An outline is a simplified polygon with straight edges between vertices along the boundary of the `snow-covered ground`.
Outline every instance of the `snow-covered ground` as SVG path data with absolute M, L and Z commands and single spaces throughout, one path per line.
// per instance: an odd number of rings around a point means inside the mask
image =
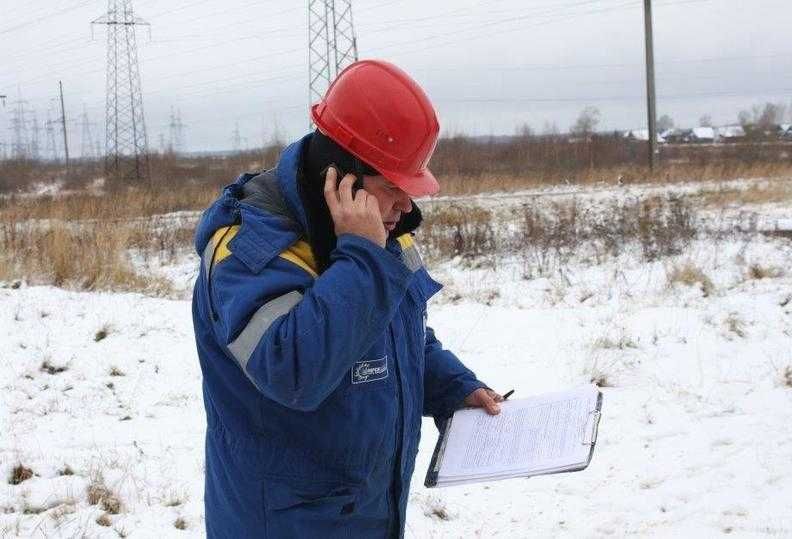
M 429 319 L 441 340 L 495 389 L 517 391 L 513 398 L 580 385 L 596 378 L 604 387 L 603 417 L 593 461 L 584 472 L 439 489 L 424 489 L 421 484 L 437 434 L 431 421 L 426 421 L 408 511 L 407 537 L 707 537 L 728 534 L 741 537 L 792 537 L 792 241 L 757 237 L 751 240 L 698 241 L 677 258 L 648 264 L 629 254 L 596 267 L 573 261 L 554 277 L 524 280 L 523 261 L 505 257 L 473 270 L 461 261 L 450 261 L 432 269 L 436 278 L 448 286 L 433 300 Z M 189 302 L 115 293 L 82 293 L 24 285 L 0 291 L 0 536 L 179 537 L 202 535 L 203 415 L 200 372 L 194 348 Z M 188 257 L 158 270 L 185 291 L 194 278 L 195 257 Z M 696 266 L 712 283 L 668 283 L 673 267 Z M 121 504 L 89 505 L 90 484 L 104 484 Z M 14 486 L 7 481 L 19 463 L 32 470 L 33 476 Z M 106 509 L 119 510 L 98 524 Z

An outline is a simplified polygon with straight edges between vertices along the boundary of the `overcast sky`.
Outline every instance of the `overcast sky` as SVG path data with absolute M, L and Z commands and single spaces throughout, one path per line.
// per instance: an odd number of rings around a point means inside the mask
M 420 82 L 436 105 L 444 133 L 511 134 L 524 122 L 540 132 L 549 122 L 565 132 L 583 107 L 591 105 L 601 110 L 600 129 L 642 128 L 646 126 L 642 0 L 357 0 L 352 4 L 360 57 L 386 58 L 405 69 Z M 237 122 L 244 145 L 255 147 L 278 131 L 287 140 L 306 132 L 308 103 L 307 0 L 134 0 L 135 14 L 151 24 L 151 39 L 145 26 L 137 34 L 149 145 L 156 149 L 162 136 L 168 141 L 171 106 L 181 111 L 187 150 L 229 149 Z M 764 101 L 792 103 L 792 2 L 787 0 L 653 0 L 657 69 L 658 115 L 669 114 L 679 126 L 694 126 L 702 114 L 710 114 L 716 124 L 734 123 L 739 110 Z M 94 125 L 93 136 L 103 140 L 106 60 L 105 27 L 95 26 L 92 40 L 90 21 L 106 13 L 108 3 L 98 0 L 0 0 L 0 94 L 8 94 L 5 108 L 0 107 L 0 141 L 10 142 L 9 119 L 15 100 L 22 98 L 42 122 L 55 104 L 59 79 L 63 81 L 73 147 L 79 154 L 83 107 Z

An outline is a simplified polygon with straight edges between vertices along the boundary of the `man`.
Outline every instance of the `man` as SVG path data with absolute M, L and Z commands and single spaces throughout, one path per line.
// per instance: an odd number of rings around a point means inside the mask
M 425 271 L 410 233 L 420 224 L 421 214 L 409 197 L 436 193 L 439 185 L 426 167 L 436 144 L 439 127 L 431 103 L 417 84 L 394 65 L 378 61 L 359 61 L 343 71 L 311 114 L 319 129 L 284 150 L 275 170 L 240 176 L 204 214 L 198 227 L 195 244 L 203 259 L 193 298 L 193 313 L 207 418 L 205 503 L 207 532 L 209 537 L 373 537 L 402 536 L 409 485 L 418 446 L 422 414 L 442 419 L 463 405 L 484 407 L 496 415 L 500 396 L 487 388 L 451 353 L 445 350 L 426 323 L 426 301 L 441 288 Z

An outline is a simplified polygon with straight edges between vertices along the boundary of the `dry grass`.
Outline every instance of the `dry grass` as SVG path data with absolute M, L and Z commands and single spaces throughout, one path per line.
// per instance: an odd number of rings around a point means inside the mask
M 632 338 L 623 334 L 615 338 L 607 337 L 601 337 L 595 340 L 592 346 L 595 348 L 616 350 L 637 349 L 639 345 Z
M 112 514 L 116 514 L 120 513 L 122 505 L 120 499 L 100 481 L 94 480 L 87 488 L 86 494 L 89 505 L 95 505 L 99 504 L 106 513 Z
M 49 359 L 45 359 L 40 368 L 41 371 L 51 375 L 59 374 L 68 370 L 68 367 L 60 365 L 53 365 Z
M 781 370 L 780 376 L 781 382 L 784 387 L 792 388 L 792 365 L 790 365 Z
M 146 261 L 152 256 L 171 261 L 190 248 L 198 215 L 218 194 L 221 186 L 228 183 L 242 170 L 260 168 L 275 161 L 275 152 L 265 155 L 253 152 L 228 159 L 157 157 L 155 180 L 144 186 L 108 186 L 103 195 L 90 194 L 84 189 L 71 195 L 36 197 L 18 195 L 0 199 L 0 281 L 48 284 L 82 290 L 125 290 L 163 296 L 174 292 L 167 281 L 137 272 L 132 257 Z M 558 204 L 541 211 L 529 204 L 505 218 L 488 209 L 465 206 L 437 207 L 428 213 L 419 233 L 428 255 L 486 262 L 494 252 L 508 251 L 523 257 L 525 277 L 549 274 L 577 253 L 589 250 L 596 263 L 620 254 L 626 249 L 638 245 L 645 260 L 654 260 L 680 253 L 695 236 L 690 199 L 658 197 L 639 201 L 616 202 L 596 219 L 576 204 Z M 724 160 L 712 158 L 704 148 L 672 150 L 666 164 L 653 173 L 642 167 L 634 146 L 608 137 L 598 137 L 590 143 L 571 144 L 557 139 L 519 140 L 509 144 L 473 144 L 469 139 L 457 137 L 442 141 L 432 165 L 448 195 L 524 189 L 566 183 L 622 183 L 694 181 L 738 177 L 792 175 L 792 164 L 787 160 L 770 160 L 771 153 L 742 160 L 725 149 Z M 792 182 L 772 181 L 745 190 L 697 195 L 696 204 L 792 199 Z M 83 163 L 68 186 L 84 186 L 102 171 Z M 26 163 L 23 168 L 34 178 L 35 164 Z M 3 164 L 0 175 L 13 171 Z M 105 338 L 100 329 L 95 340 Z
M 420 229 L 421 241 L 432 251 L 443 256 L 472 258 L 493 253 L 497 246 L 496 236 L 492 212 L 481 207 L 462 207 L 454 205 L 427 214 Z
M 781 178 L 770 176 L 762 176 L 758 174 L 744 177 L 763 177 L 772 178 L 767 181 L 759 183 L 753 183 L 744 189 L 734 188 L 728 188 L 698 192 L 695 196 L 701 206 L 713 208 L 734 207 L 749 205 L 789 203 L 792 199 L 792 178 L 788 176 Z
M 782 268 L 774 266 L 764 266 L 758 263 L 753 263 L 747 267 L 747 277 L 750 279 L 754 279 L 758 280 L 761 279 L 778 278 L 784 276 L 784 271 Z
M 728 317 L 725 319 L 724 324 L 728 332 L 737 336 L 744 339 L 747 335 L 745 322 L 735 313 L 730 313 Z
M 541 205 L 527 204 L 511 212 L 490 210 L 474 206 L 436 206 L 427 215 L 418 233 L 419 240 L 429 259 L 445 259 L 458 256 L 487 265 L 495 262 L 488 258 L 495 253 L 517 255 L 523 263 L 523 274 L 525 278 L 548 275 L 568 262 L 571 258 L 585 253 L 599 263 L 636 248 L 646 262 L 680 254 L 696 236 L 693 210 L 684 199 L 672 197 L 653 197 L 641 200 L 607 202 L 595 211 L 574 201 Z
M 145 225 L 126 226 L 117 222 L 93 220 L 43 221 L 30 220 L 29 216 L 20 216 L 20 210 L 0 213 L 0 280 L 7 281 L 20 280 L 86 290 L 112 289 L 117 290 L 139 290 L 157 294 L 169 293 L 170 288 L 164 280 L 139 275 L 133 269 L 128 250 L 158 237 L 156 231 L 149 235 L 145 233 Z M 154 241 L 155 247 L 160 242 Z
M 175 520 L 174 525 L 175 529 L 183 530 L 187 529 L 187 524 L 185 520 L 181 517 L 180 517 Z
M 118 368 L 114 366 L 109 370 L 109 375 L 112 376 L 120 377 L 125 376 L 125 373 Z
M 689 262 L 672 267 L 667 274 L 667 282 L 670 287 L 677 282 L 689 286 L 697 286 L 702 292 L 703 296 L 707 297 L 711 295 L 715 289 L 714 285 L 710 278 L 697 266 Z

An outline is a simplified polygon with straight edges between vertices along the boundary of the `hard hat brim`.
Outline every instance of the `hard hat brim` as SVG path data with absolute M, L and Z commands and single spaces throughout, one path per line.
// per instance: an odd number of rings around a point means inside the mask
M 429 169 L 426 169 L 414 175 L 400 174 L 401 173 L 380 170 L 380 173 L 393 184 L 408 194 L 410 197 L 415 198 L 434 195 L 438 193 L 440 189 L 439 183 Z

